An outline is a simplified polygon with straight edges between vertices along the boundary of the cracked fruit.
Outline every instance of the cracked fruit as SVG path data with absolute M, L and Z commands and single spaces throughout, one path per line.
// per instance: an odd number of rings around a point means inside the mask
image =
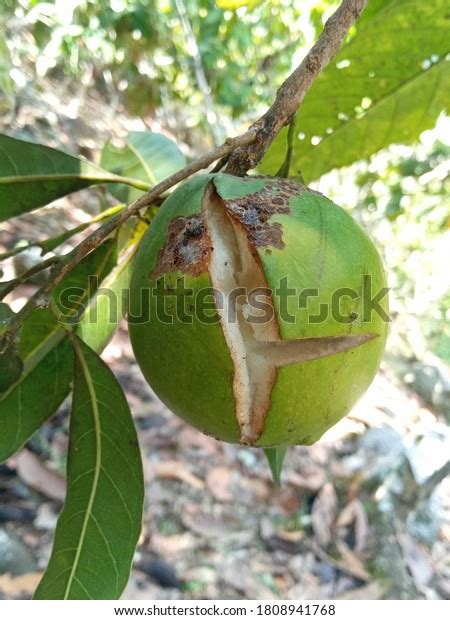
M 221 440 L 263 447 L 312 443 L 349 411 L 371 383 L 381 360 L 387 333 L 387 308 L 385 276 L 379 254 L 367 235 L 348 213 L 318 193 L 288 180 L 268 177 L 235 177 L 223 173 L 195 177 L 182 184 L 163 204 L 145 236 L 136 259 L 131 286 L 129 321 L 131 342 L 139 365 L 150 386 L 168 407 L 192 426 Z

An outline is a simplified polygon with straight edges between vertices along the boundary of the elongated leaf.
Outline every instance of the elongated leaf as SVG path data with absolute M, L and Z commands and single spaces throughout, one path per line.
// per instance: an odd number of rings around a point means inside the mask
M 314 83 L 307 95 L 296 117 L 296 131 L 303 139 L 295 140 L 291 171 L 294 177 L 300 170 L 307 183 L 330 170 L 364 159 L 393 143 L 410 143 L 416 140 L 422 131 L 432 127 L 440 113 L 448 106 L 448 95 L 450 84 L 450 63 L 444 59 L 450 48 L 448 33 L 448 3 L 444 0 L 377 0 L 370 2 L 356 27 L 356 33 Z M 261 165 L 262 172 L 274 173 L 282 163 L 286 149 L 286 129 L 273 143 Z
M 77 327 L 77 333 L 90 347 L 99 352 L 103 349 L 128 311 L 129 303 L 129 287 L 137 246 L 121 263 L 102 283 L 100 288 L 91 301 L 84 316 Z
M 17 350 L 16 343 L 13 343 L 0 357 L 0 393 L 6 390 L 17 380 L 21 373 L 23 368 L 23 364 L 20 358 Z M 0 303 L 0 339 L 8 328 L 15 315 L 11 308 L 6 303 Z
M 6 392 L 0 396 L 0 463 L 19 449 L 56 410 L 70 391 L 72 376 L 72 349 L 64 331 L 49 311 L 40 310 L 33 313 L 25 323 L 20 340 L 21 356 L 25 363 L 25 368 L 19 380 Z M 55 300 L 62 290 L 77 285 L 84 294 L 74 300 L 76 305 L 84 304 L 89 300 L 85 313 L 76 327 L 77 334 L 98 353 L 106 346 L 128 309 L 129 284 L 138 241 L 147 229 L 139 222 L 135 227 L 127 253 L 123 256 L 119 265 L 111 271 L 111 256 L 115 250 L 115 244 L 107 250 L 107 244 L 89 256 L 79 266 L 55 291 Z M 98 275 L 101 286 L 97 291 L 89 291 L 86 287 L 89 275 Z M 84 275 L 80 282 L 80 272 Z
M 264 451 L 266 456 L 271 470 L 273 480 L 276 486 L 281 487 L 281 473 L 283 464 L 287 451 L 287 447 L 281 446 L 283 447 L 265 448 Z
M 68 394 L 72 375 L 72 350 L 62 327 L 48 310 L 42 309 L 32 313 L 24 323 L 19 344 L 21 358 L 24 363 L 24 369 L 18 380 L 0 396 L 0 462 L 7 458 L 21 447 L 25 442 L 57 408 Z M 74 305 L 88 301 L 89 292 L 87 286 L 89 276 L 97 274 L 101 280 L 109 273 L 114 263 L 115 243 L 111 241 L 103 245 L 95 252 L 87 257 L 57 288 L 54 297 L 56 301 L 64 287 L 76 287 L 85 294 L 73 301 Z M 114 330 L 115 326 L 111 321 L 109 325 L 110 333 Z M 98 340 L 97 344 L 100 348 L 102 343 Z
M 42 251 L 43 255 L 54 250 L 80 232 L 91 226 L 93 224 L 109 218 L 115 215 L 124 208 L 124 205 L 116 205 L 113 207 L 109 208 L 87 222 L 85 222 L 71 229 L 57 235 L 53 237 L 40 242 L 38 244 Z
M 88 221 L 54 236 L 38 242 L 28 242 L 27 244 L 7 250 L 6 252 L 0 253 L 0 260 L 4 260 L 26 251 L 30 248 L 40 248 L 42 255 L 51 252 L 76 235 L 94 224 L 113 217 L 123 209 L 125 205 L 118 204 L 103 211 Z M 0 283 L 0 295 L 3 288 L 7 287 L 9 283 Z M 125 228 L 125 224 L 122 224 L 120 231 Z
M 143 473 L 138 442 L 131 414 L 124 395 L 116 379 L 104 362 L 82 340 L 74 339 L 75 360 L 74 387 L 67 474 L 68 484 L 66 500 L 57 525 L 52 553 L 48 567 L 35 595 L 35 599 L 117 599 L 127 583 L 141 527 L 143 504 Z
M 138 179 L 152 186 L 174 173 L 186 165 L 186 158 L 174 142 L 162 134 L 147 132 L 129 132 L 124 146 L 117 146 L 111 141 L 107 142 L 102 150 L 101 165 L 112 173 L 119 175 Z M 141 192 L 135 188 L 114 186 L 110 186 L 110 189 L 118 199 L 124 202 L 129 202 L 139 197 Z
M 56 199 L 78 190 L 91 186 L 103 183 L 117 183 L 119 179 L 84 159 L 79 158 L 45 146 L 24 141 L 0 134 L 0 222 L 43 206 Z M 144 190 L 148 188 L 147 184 L 143 184 L 136 180 L 135 184 Z M 120 181 L 134 183 L 131 179 L 123 179 Z

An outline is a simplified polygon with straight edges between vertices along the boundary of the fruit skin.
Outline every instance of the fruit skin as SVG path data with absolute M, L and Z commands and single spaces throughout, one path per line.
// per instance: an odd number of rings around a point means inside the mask
M 200 430 L 222 440 L 235 443 L 240 442 L 240 429 L 235 417 L 235 402 L 233 392 L 234 366 L 220 322 L 205 324 L 197 320 L 188 325 L 174 318 L 172 325 L 155 320 L 155 298 L 148 293 L 157 286 L 157 264 L 161 262 L 161 253 L 180 218 L 201 217 L 203 195 L 212 185 L 228 210 L 242 213 L 240 200 L 250 206 L 260 201 L 283 196 L 290 208 L 275 208 L 268 220 L 270 233 L 262 244 L 253 242 L 253 252 L 261 265 L 268 287 L 273 291 L 284 277 L 288 277 L 288 285 L 296 288 L 298 294 L 287 298 L 287 308 L 294 321 L 282 320 L 280 300 L 276 294 L 272 297 L 281 340 L 376 333 L 379 337 L 354 349 L 312 361 L 293 364 L 278 369 L 263 430 L 254 446 L 312 444 L 349 411 L 371 383 L 381 360 L 387 334 L 387 324 L 376 313 L 372 313 L 370 322 L 363 323 L 359 310 L 360 300 L 344 299 L 341 304 L 342 314 L 358 313 L 358 318 L 350 323 L 342 323 L 329 316 L 325 322 L 312 323 L 306 319 L 308 315 L 319 313 L 320 304 L 330 304 L 332 292 L 341 287 L 362 291 L 364 275 L 370 275 L 374 292 L 386 286 L 385 275 L 379 255 L 371 240 L 348 213 L 318 193 L 281 179 L 250 177 L 243 179 L 220 173 L 192 178 L 180 186 L 163 204 L 144 238 L 136 260 L 130 293 L 130 337 L 137 361 L 146 379 L 165 404 L 184 420 Z M 178 278 L 184 278 L 184 285 L 197 291 L 212 286 L 206 257 L 189 273 L 189 262 L 174 266 L 165 275 L 165 287 L 175 287 Z M 298 291 L 318 288 L 318 296 L 309 299 L 307 308 L 299 308 Z M 146 314 L 151 321 L 136 322 L 143 293 L 147 303 Z M 204 231 L 192 230 L 201 239 L 208 236 Z M 173 306 L 172 302 L 166 306 L 169 315 Z M 387 300 L 380 303 L 387 312 Z

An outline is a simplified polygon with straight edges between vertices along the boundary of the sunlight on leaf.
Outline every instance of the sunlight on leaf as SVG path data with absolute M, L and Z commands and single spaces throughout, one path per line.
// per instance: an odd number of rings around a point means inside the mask
M 111 141 L 107 142 L 102 150 L 101 165 L 112 173 L 137 179 L 152 186 L 186 166 L 186 158 L 175 143 L 164 135 L 150 132 L 129 132 L 124 145 L 118 145 Z M 139 197 L 142 192 L 134 188 L 114 185 L 108 189 L 122 202 L 129 202 Z
M 293 177 L 300 171 L 308 183 L 332 169 L 348 165 L 368 157 L 393 143 L 408 144 L 417 140 L 421 132 L 433 127 L 439 115 L 447 107 L 450 84 L 450 64 L 445 56 L 449 52 L 448 25 L 445 12 L 447 4 L 444 0 L 435 0 L 425 3 L 418 0 L 393 0 L 386 2 L 370 2 L 356 27 L 356 33 L 317 79 L 306 96 L 296 116 L 297 138 L 295 142 L 290 173 Z M 287 130 L 285 128 L 270 147 L 260 167 L 261 172 L 272 174 L 279 168 L 285 155 Z

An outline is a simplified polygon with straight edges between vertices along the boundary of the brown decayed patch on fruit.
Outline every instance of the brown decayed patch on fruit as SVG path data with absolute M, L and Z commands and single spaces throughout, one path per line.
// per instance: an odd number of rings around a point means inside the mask
M 278 214 L 291 214 L 290 199 L 309 190 L 295 183 L 279 179 L 271 180 L 267 179 L 264 188 L 257 192 L 239 198 L 223 201 L 225 206 L 233 220 L 245 230 L 249 240 L 254 247 L 265 247 L 270 246 L 280 249 L 284 247 L 281 224 L 277 222 L 269 222 L 272 216 Z M 242 180 L 251 180 L 252 178 Z
M 208 270 L 212 248 L 211 239 L 203 213 L 189 217 L 176 217 L 169 226 L 165 243 L 159 253 L 155 268 L 149 275 L 150 279 L 155 279 L 167 273 L 180 272 L 193 276 L 198 276 Z
M 264 189 L 243 197 L 229 200 L 221 200 L 231 219 L 243 229 L 252 247 L 274 247 L 280 249 L 284 247 L 281 223 L 269 221 L 274 214 L 291 214 L 290 199 L 310 190 L 296 183 L 280 179 L 266 178 Z M 208 270 L 212 248 L 211 240 L 204 213 L 188 217 L 177 217 L 170 223 L 165 244 L 159 253 L 157 263 L 153 271 L 148 274 L 151 279 L 155 279 L 165 274 L 179 271 L 188 275 L 197 276 Z M 260 177 L 248 177 L 241 180 L 247 182 Z

